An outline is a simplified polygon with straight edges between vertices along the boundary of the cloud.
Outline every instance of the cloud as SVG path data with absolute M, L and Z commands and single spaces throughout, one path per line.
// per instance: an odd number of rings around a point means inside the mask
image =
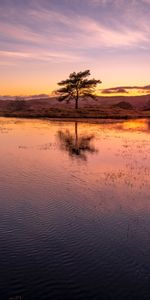
M 61 50 L 60 52 L 54 51 L 55 52 L 49 51 L 45 52 L 43 51 L 39 51 L 35 53 L 33 52 L 25 52 L 7 51 L 0 51 L 0 58 L 5 59 L 8 61 L 8 59 L 11 60 L 25 60 L 40 61 L 44 61 L 46 62 L 56 60 L 57 62 L 57 60 L 66 62 L 74 60 L 75 61 L 79 61 L 80 59 L 80 57 L 76 56 L 71 53 L 63 53 Z
M 5 69 L 6 68 L 5 77 L 9 77 L 11 73 L 11 66 L 14 66 L 14 73 L 17 79 L 22 77 L 18 76 L 19 72 L 26 83 L 27 74 L 31 75 L 31 71 L 39 80 L 42 69 L 44 75 L 45 69 L 52 71 L 52 85 L 59 74 L 68 73 L 77 68 L 89 68 L 96 73 L 97 77 L 101 72 L 106 84 L 112 80 L 113 74 L 118 78 L 118 85 L 122 83 L 121 78 L 127 82 L 125 76 L 129 74 L 129 82 L 132 82 L 132 77 L 135 82 L 140 82 L 140 77 L 147 82 L 148 72 L 148 62 L 150 58 L 150 0 L 21 0 L 0 0 L 0 65 Z M 128 93 L 129 89 L 122 89 L 122 93 Z M 120 88 L 114 92 L 121 93 Z M 5 86 L 3 77 L 2 76 L 3 86 Z M 45 88 L 45 81 L 42 90 L 42 92 Z M 140 69 L 139 74 L 135 70 Z M 112 89 L 109 93 L 113 93 Z
M 127 49 L 132 48 L 148 48 L 150 45 L 150 34 L 149 30 L 150 24 L 149 16 L 143 13 L 141 8 L 143 1 L 139 1 L 141 7 L 136 8 L 133 4 L 136 1 L 108 0 L 88 0 L 92 9 L 91 10 L 87 4 L 80 7 L 80 11 L 72 9 L 74 1 L 70 1 L 64 0 L 58 1 L 59 5 L 53 4 L 56 2 L 43 1 L 37 0 L 27 1 L 27 4 L 17 5 L 17 1 L 14 0 L 14 6 L 11 5 L 11 1 L 7 1 L 1 8 L 0 33 L 3 46 L 5 45 L 5 41 L 11 40 L 11 46 L 15 45 L 17 52 L 20 48 L 22 43 L 31 46 L 38 48 L 55 50 L 59 48 L 65 50 L 70 49 L 72 52 L 81 51 L 86 53 L 86 49 L 96 49 L 117 48 L 115 49 L 123 48 Z M 101 10 L 94 10 L 95 5 L 101 6 Z M 77 8 L 80 1 L 76 0 Z M 83 0 L 84 4 L 88 2 Z M 117 6 L 119 10 L 115 10 Z
M 102 89 L 100 90 L 102 94 L 114 94 L 121 93 L 119 94 L 129 93 L 129 91 L 134 90 L 141 92 L 148 93 L 150 93 L 150 85 L 146 85 L 144 86 L 123 86 L 115 87 L 104 89 Z
M 118 93 L 124 94 L 125 92 L 125 94 L 129 92 L 125 89 L 121 87 L 117 88 L 112 88 L 102 89 L 101 92 L 103 94 L 120 94 Z

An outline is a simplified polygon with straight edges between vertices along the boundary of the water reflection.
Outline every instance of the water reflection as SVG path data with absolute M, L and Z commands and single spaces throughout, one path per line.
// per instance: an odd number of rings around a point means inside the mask
M 118 123 L 114 123 L 112 127 L 113 128 L 125 131 L 143 132 L 149 133 L 150 129 L 150 121 L 149 121 L 145 119 L 141 119 L 137 120 L 131 120 L 125 121 Z
M 88 160 L 87 159 L 87 154 L 90 153 L 95 153 L 99 150 L 97 150 L 92 142 L 93 142 L 95 136 L 92 134 L 93 135 L 85 134 L 79 134 L 79 126 L 78 122 L 75 122 L 74 127 L 74 131 L 73 135 L 68 128 L 66 131 L 60 130 L 58 132 L 58 137 L 60 144 L 61 149 L 67 151 L 71 157 L 74 157 L 79 158 L 84 161 Z
M 96 124 L 85 122 L 80 123 L 60 121 L 36 120 L 0 119 L 0 229 L 0 289 L 1 293 L 0 299 L 10 299 L 18 295 L 25 299 L 70 299 L 74 300 L 113 299 L 149 299 L 150 291 L 149 279 L 150 243 L 150 153 L 149 130 L 147 126 L 149 120 L 109 121 Z M 87 160 L 85 164 L 85 157 L 82 163 L 78 163 L 84 155 Z M 70 156 L 75 157 L 75 161 L 70 161 Z

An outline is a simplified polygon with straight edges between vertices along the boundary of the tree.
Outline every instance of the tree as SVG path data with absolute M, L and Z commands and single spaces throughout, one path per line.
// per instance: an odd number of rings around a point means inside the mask
M 69 78 L 58 83 L 59 86 L 62 86 L 56 92 L 56 93 L 59 97 L 58 98 L 59 101 L 64 101 L 65 99 L 68 103 L 71 100 L 75 100 L 75 108 L 78 109 L 78 104 L 80 96 L 81 97 L 88 97 L 95 98 L 95 89 L 97 85 L 101 83 L 101 81 L 93 78 L 94 79 L 88 79 L 88 78 L 90 75 L 90 70 L 84 70 L 86 71 L 76 73 L 76 72 L 71 73 L 69 76 Z
M 58 138 L 60 143 L 61 149 L 67 151 L 71 157 L 74 157 L 79 158 L 84 161 L 88 160 L 87 159 L 87 155 L 85 154 L 92 153 L 90 154 L 98 152 L 97 151 L 97 150 L 92 143 L 92 142 L 94 139 L 94 135 L 86 135 L 80 134 L 79 136 L 78 129 L 78 122 L 75 122 L 75 126 L 73 135 L 69 130 L 63 131 L 62 130 L 58 131 Z

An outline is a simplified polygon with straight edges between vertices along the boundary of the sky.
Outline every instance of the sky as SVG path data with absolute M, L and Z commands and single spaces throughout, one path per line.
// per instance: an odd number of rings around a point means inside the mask
M 123 93 L 123 94 L 150 93 L 150 0 L 0 0 L 0 95 L 28 95 L 45 93 L 50 95 L 57 87 L 57 82 L 68 77 L 71 72 L 90 69 L 92 76 L 103 81 L 98 89 L 98 93 L 108 94 Z

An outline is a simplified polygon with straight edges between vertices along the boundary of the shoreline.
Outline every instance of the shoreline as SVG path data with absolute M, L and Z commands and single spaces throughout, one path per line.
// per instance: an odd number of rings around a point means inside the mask
M 0 120 L 1 118 L 16 119 L 22 119 L 41 120 L 47 120 L 59 122 L 59 121 L 69 122 L 74 122 L 99 123 L 110 123 L 126 121 L 127 120 L 150 119 L 150 115 L 138 115 L 130 116 L 132 115 L 119 116 L 113 115 L 107 116 L 91 117 L 87 116 L 83 117 L 69 117 L 71 116 L 65 117 L 47 116 L 35 115 L 23 115 L 19 114 L 15 115 L 16 114 L 8 115 L 3 114 L 5 115 L 0 114 Z
M 80 107 L 77 109 L 74 108 L 72 104 L 58 103 L 58 99 L 54 98 L 50 100 L 51 99 L 40 99 L 24 101 L 18 100 L 14 101 L 10 100 L 0 100 L 0 117 L 16 118 L 45 119 L 56 119 L 60 120 L 65 119 L 66 121 L 71 119 L 74 120 L 95 120 L 95 121 L 112 119 L 115 120 L 126 120 L 131 119 L 150 118 L 150 95 L 145 95 L 147 96 L 131 97 L 127 100 L 127 97 L 122 98 L 118 97 L 110 97 L 109 100 L 104 97 L 98 97 L 96 101 L 92 101 L 88 99 L 85 101 L 80 100 Z

